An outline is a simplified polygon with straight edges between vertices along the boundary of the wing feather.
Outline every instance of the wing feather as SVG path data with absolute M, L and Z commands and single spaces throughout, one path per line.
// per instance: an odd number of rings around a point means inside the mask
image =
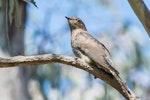
M 110 73 L 111 73 L 110 70 L 112 70 L 116 72 L 118 75 L 119 73 L 116 69 L 112 67 L 112 63 L 111 62 L 110 57 L 109 53 L 110 54 L 108 50 L 104 45 L 94 38 L 89 34 L 86 32 L 79 32 L 81 33 L 77 35 L 77 37 L 79 41 L 77 41 L 77 43 L 81 51 L 84 52 L 85 55 L 89 57 L 97 64 L 99 65 L 97 66 Z

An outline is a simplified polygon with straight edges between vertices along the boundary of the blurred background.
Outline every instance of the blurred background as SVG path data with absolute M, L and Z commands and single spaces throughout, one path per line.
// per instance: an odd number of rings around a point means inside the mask
M 127 85 L 133 91 L 140 97 L 144 100 L 150 100 L 150 52 L 150 40 L 145 30 L 131 8 L 127 0 L 37 0 L 29 2 L 29 0 L 1 0 L 0 3 L 0 57 L 6 57 L 20 55 L 24 55 L 28 56 L 33 55 L 46 54 L 50 53 L 67 55 L 70 56 L 74 56 L 71 48 L 70 41 L 70 31 L 67 20 L 66 21 L 65 16 L 69 17 L 74 16 L 81 18 L 85 24 L 89 32 L 96 38 L 104 44 L 109 50 L 116 69 L 120 72 L 120 75 Z M 77 68 L 68 66 L 63 64 L 54 63 L 52 64 L 47 64 L 35 66 L 21 67 L 8 68 L 4 68 L 0 69 L 0 100 L 125 100 L 125 98 L 113 88 L 111 86 L 107 85 L 103 81 L 99 79 L 95 79 L 93 75 L 92 75 L 87 72 Z M 149 8 L 150 4 L 149 0 L 143 0 Z

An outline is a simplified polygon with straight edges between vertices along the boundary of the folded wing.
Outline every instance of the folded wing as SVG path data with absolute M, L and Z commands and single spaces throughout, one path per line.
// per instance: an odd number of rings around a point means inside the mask
M 76 35 L 78 36 L 76 37 L 81 39 L 77 39 L 81 41 L 77 41 L 77 43 L 79 47 L 78 48 L 82 51 L 80 52 L 84 52 L 85 56 L 87 56 L 98 65 L 98 67 L 104 70 L 109 73 L 113 72 L 111 71 L 113 70 L 116 74 L 120 74 L 119 73 L 116 69 L 111 66 L 113 66 L 110 58 L 110 54 L 108 50 L 104 45 L 94 38 L 88 33 L 86 31 L 84 32 L 80 32 L 80 34 Z

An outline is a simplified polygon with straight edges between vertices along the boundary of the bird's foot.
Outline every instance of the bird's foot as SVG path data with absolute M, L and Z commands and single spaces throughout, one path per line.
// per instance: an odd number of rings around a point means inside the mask
M 78 62 L 82 62 L 80 63 L 82 67 L 83 66 L 87 66 L 84 68 L 90 69 L 88 70 L 93 70 L 93 68 L 87 63 L 80 58 L 76 57 L 75 60 Z

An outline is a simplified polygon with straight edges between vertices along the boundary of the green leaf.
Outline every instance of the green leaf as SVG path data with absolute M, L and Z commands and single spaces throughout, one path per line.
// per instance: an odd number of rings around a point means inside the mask
M 33 0 L 31 0 L 31 2 L 34 6 L 38 8 L 35 1 Z
M 27 3 L 31 3 L 37 8 L 39 7 L 37 6 L 35 1 L 33 0 L 22 0 Z

